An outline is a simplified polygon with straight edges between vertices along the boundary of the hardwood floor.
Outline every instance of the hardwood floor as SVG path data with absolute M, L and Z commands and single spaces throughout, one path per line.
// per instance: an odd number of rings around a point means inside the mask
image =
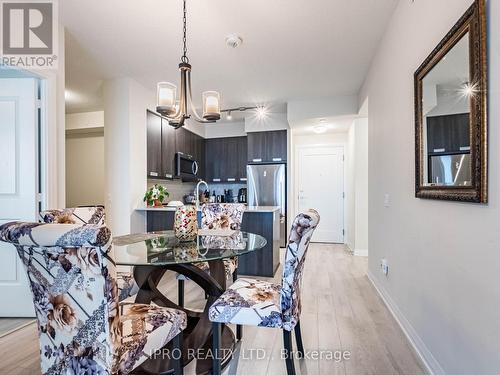
M 29 324 L 35 322 L 34 318 L 0 318 L 0 338 L 7 334 L 8 334 Z
M 305 351 L 322 351 L 323 355 L 335 351 L 350 353 L 350 358 L 342 361 L 305 359 L 295 362 L 297 374 L 387 375 L 394 374 L 413 375 L 426 374 L 425 370 L 413 351 L 403 333 L 379 297 L 366 276 L 367 258 L 354 257 L 341 245 L 311 244 L 304 270 L 301 322 Z M 284 361 L 280 359 L 280 351 L 282 347 L 282 335 L 280 330 L 254 327 L 244 327 L 243 339 L 238 346 L 238 353 L 226 373 L 241 375 L 270 374 L 268 375 L 286 374 Z M 40 374 L 36 325 L 31 325 L 0 339 L 0 374 Z M 202 308 L 204 301 L 201 290 L 187 280 L 186 285 L 186 306 Z M 166 293 L 176 295 L 175 275 L 167 275 L 161 285 Z M 194 374 L 193 365 L 188 365 L 184 374 Z M 281 274 L 281 268 L 274 279 L 277 283 Z M 263 359 L 255 359 L 262 355 Z

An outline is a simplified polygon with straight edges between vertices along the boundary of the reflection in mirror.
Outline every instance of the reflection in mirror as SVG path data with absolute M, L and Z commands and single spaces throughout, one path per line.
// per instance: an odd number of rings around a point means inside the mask
M 422 81 L 423 147 L 423 186 L 463 186 L 467 187 L 472 185 L 472 169 L 470 153 L 471 149 L 470 140 L 471 129 L 470 125 L 471 97 L 476 94 L 477 87 L 470 79 L 469 44 L 469 33 L 466 33 L 428 73 Z

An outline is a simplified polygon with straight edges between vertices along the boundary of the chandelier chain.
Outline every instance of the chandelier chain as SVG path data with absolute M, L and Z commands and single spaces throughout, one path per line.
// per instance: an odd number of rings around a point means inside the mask
M 186 0 L 184 0 L 183 3 L 183 55 L 180 60 L 184 63 L 189 63 L 189 59 L 187 56 L 187 26 L 186 28 L 187 21 L 187 17 Z

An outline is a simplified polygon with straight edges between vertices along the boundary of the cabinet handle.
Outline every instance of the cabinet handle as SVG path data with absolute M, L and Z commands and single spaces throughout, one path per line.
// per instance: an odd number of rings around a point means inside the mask
M 262 162 L 262 159 L 260 158 L 256 158 L 251 161 L 255 162 Z
M 149 172 L 150 177 L 151 176 L 156 177 L 158 176 L 158 173 L 156 172 Z
M 438 149 L 434 149 L 433 152 L 435 153 L 444 152 L 447 150 L 444 148 L 440 148 Z
M 211 180 L 214 182 L 219 182 L 222 180 L 219 178 L 215 178 Z
M 282 158 L 272 158 L 272 161 L 277 162 L 281 162 L 282 160 Z
M 461 146 L 460 149 L 460 151 L 470 151 L 470 146 Z
M 247 180 L 247 178 L 240 178 L 240 181 L 246 182 Z
M 165 174 L 165 177 L 171 179 L 173 178 L 173 175 L 171 174 Z
M 235 182 L 236 180 L 236 178 L 227 178 L 227 181 L 230 182 Z

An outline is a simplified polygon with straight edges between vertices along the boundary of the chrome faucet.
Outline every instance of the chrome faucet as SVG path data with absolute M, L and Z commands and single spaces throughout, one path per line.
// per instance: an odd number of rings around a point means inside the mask
M 199 195 L 199 188 L 201 184 L 203 184 L 205 185 L 207 190 L 208 190 L 208 183 L 203 180 L 199 180 L 199 181 L 196 186 L 195 193 L 195 197 L 196 209 L 200 208 L 199 207 L 200 202 Z

